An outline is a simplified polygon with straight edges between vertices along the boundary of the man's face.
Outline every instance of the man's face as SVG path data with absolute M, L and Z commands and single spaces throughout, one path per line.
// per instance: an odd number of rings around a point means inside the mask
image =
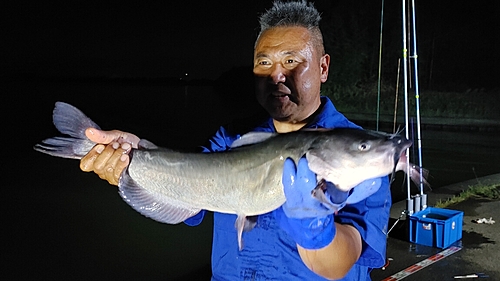
M 256 44 L 254 54 L 254 66 L 253 71 L 256 78 L 256 96 L 259 103 L 266 109 L 273 119 L 284 122 L 296 123 L 302 121 L 311 115 L 320 105 L 320 84 L 326 81 L 328 73 L 329 59 L 328 55 L 321 56 L 314 47 L 310 32 L 304 27 L 278 27 L 266 31 L 262 33 Z

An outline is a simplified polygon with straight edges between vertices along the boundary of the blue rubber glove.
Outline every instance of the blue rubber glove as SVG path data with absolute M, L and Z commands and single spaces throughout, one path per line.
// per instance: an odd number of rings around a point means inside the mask
M 330 244 L 334 237 L 336 232 L 334 220 L 334 213 L 339 209 L 344 206 L 349 192 L 343 192 L 337 189 L 332 184 L 326 183 L 325 199 L 328 201 L 323 203 L 312 195 L 312 191 L 316 188 L 317 184 L 316 176 L 309 168 L 306 158 L 301 158 L 296 168 L 294 161 L 290 159 L 285 160 L 282 179 L 286 201 L 280 208 L 276 209 L 273 213 L 280 227 L 288 234 L 301 246 L 307 249 L 317 249 L 322 248 Z
M 346 201 L 347 204 L 354 204 L 359 202 L 365 199 L 380 189 L 382 182 L 383 178 L 377 178 L 373 179 L 365 180 L 353 188 L 349 196 Z

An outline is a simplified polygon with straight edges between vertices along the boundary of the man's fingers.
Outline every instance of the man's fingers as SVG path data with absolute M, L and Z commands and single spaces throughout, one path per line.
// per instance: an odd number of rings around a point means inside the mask
M 85 131 L 85 135 L 86 135 L 88 139 L 96 143 L 107 144 L 108 144 L 114 141 L 119 137 L 109 132 L 99 130 L 95 128 L 87 128 Z
M 80 168 L 82 171 L 89 172 L 94 171 L 94 163 L 98 156 L 99 157 L 102 151 L 104 150 L 105 146 L 101 144 L 97 145 L 93 148 L 81 159 L 80 164 Z
M 130 158 L 128 154 L 125 154 L 121 155 L 120 159 L 117 163 L 114 172 L 114 177 L 116 180 L 118 186 L 118 182 L 123 171 L 128 167 L 130 160 Z
M 105 173 L 104 169 L 109 165 L 107 164 L 109 160 L 115 152 L 115 148 L 113 146 L 117 144 L 115 143 L 111 143 L 113 144 L 108 144 L 96 159 L 95 158 L 94 165 L 94 170 L 97 174 L 102 175 L 106 174 Z
M 113 185 L 117 185 L 122 172 L 128 165 L 130 161 L 128 153 L 131 151 L 132 145 L 128 143 L 121 144 L 117 142 L 113 142 L 107 145 L 99 144 L 90 150 L 88 154 L 83 157 L 80 162 L 80 170 L 88 172 L 93 171 L 101 178 Z
M 313 181 L 316 183 L 316 178 L 315 173 L 310 170 L 309 168 L 307 159 L 305 157 L 301 157 L 303 158 L 300 158 L 297 167 L 297 177 L 298 181 L 299 179 L 306 183 Z
M 117 130 L 108 131 L 104 131 L 94 128 L 86 128 L 85 134 L 90 140 L 96 143 L 104 144 L 108 144 L 113 142 L 117 142 L 122 144 L 125 143 L 129 143 L 133 148 L 137 148 L 140 140 L 136 135 Z
M 121 174 L 125 167 L 124 162 L 128 160 L 128 155 L 125 155 L 126 151 L 124 150 L 120 147 L 119 149 L 118 147 L 107 161 L 105 166 L 103 170 L 105 177 L 105 178 L 109 183 L 114 185 L 118 185 L 118 181 Z M 126 156 L 126 158 L 124 157 L 122 156 Z M 123 159 L 124 161 L 121 160 Z
M 283 185 L 290 187 L 290 186 L 294 184 L 296 173 L 296 168 L 295 163 L 291 158 L 287 158 L 284 163 L 283 169 L 282 180 Z

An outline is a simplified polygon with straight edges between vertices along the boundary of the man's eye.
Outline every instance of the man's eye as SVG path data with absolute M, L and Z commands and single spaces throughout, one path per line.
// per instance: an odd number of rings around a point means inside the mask
M 258 60 L 257 63 L 259 65 L 267 66 L 271 65 L 271 62 L 268 60 Z
M 286 62 L 288 64 L 294 63 L 296 61 L 292 59 L 287 59 Z

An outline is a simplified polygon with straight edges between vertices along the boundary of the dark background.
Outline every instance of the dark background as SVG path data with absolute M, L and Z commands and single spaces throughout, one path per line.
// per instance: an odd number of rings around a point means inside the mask
M 162 146 L 189 149 L 202 144 L 222 124 L 235 120 L 244 125 L 252 123 L 261 112 L 254 99 L 251 70 L 253 45 L 258 29 L 257 16 L 272 2 L 260 1 L 154 1 L 130 3 L 94 1 L 3 1 L 0 5 L 0 90 L 2 94 L 1 112 L 3 124 L 2 191 L 2 231 L 7 234 L 2 240 L 2 273 L 5 279 L 149 279 L 170 280 L 198 270 L 205 278 L 209 266 L 212 225 L 210 216 L 197 228 L 159 224 L 143 217 L 122 201 L 115 189 L 91 174 L 81 173 L 77 161 L 51 157 L 31 150 L 34 144 L 57 133 L 51 122 L 51 112 L 56 101 L 65 101 L 77 106 L 105 129 L 120 129 L 133 132 Z M 497 89 L 498 40 L 497 1 L 444 1 L 417 1 L 418 36 L 422 83 L 426 88 L 455 89 L 480 88 Z M 380 19 L 380 1 L 316 1 L 317 8 L 323 12 L 325 38 L 335 38 L 327 50 L 333 55 L 331 80 L 340 83 L 348 81 L 344 70 L 361 68 L 360 79 L 373 79 L 377 68 Z M 384 79 L 393 79 L 401 49 L 401 2 L 385 0 L 384 45 Z
M 253 45 L 258 29 L 257 16 L 272 4 L 269 0 L 249 1 L 163 1 L 133 2 L 126 5 L 110 1 L 3 1 L 0 21 L 2 26 L 2 67 L 0 71 L 1 75 L 26 74 L 48 76 L 162 77 L 183 77 L 187 73 L 190 79 L 215 79 L 233 67 L 251 65 Z M 499 11 L 497 2 L 492 0 L 478 2 L 445 0 L 439 1 L 416 1 L 417 37 L 420 73 L 420 79 L 426 81 L 432 76 L 435 84 L 461 83 L 473 87 L 493 86 L 495 68 L 498 61 L 498 25 L 495 18 Z M 322 26 L 328 51 L 335 57 L 332 66 L 358 62 L 353 54 L 371 57 L 373 63 L 363 66 L 367 73 L 377 70 L 381 9 L 381 1 L 358 0 L 354 1 L 335 0 L 331 1 L 320 0 L 314 2 L 323 15 Z M 397 70 L 397 58 L 401 57 L 402 50 L 401 21 L 401 1 L 385 1 L 384 10 L 383 52 L 384 74 L 389 75 Z

